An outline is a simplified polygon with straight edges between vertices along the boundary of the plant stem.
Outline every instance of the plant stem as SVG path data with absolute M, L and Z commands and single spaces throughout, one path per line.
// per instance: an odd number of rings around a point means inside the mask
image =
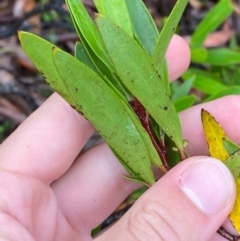
M 217 232 L 219 234 L 226 239 L 230 241 L 240 241 L 240 236 L 238 235 L 233 235 L 231 234 L 222 227 L 220 227 Z
M 153 134 L 151 129 L 150 124 L 149 116 L 142 104 L 139 101 L 139 100 L 134 97 L 133 96 L 133 100 L 130 103 L 142 124 L 142 125 L 145 129 L 149 135 L 154 146 L 163 164 L 163 165 L 167 171 L 170 170 L 170 166 L 168 164 L 167 160 L 166 149 L 165 145 L 163 141 L 157 142 Z

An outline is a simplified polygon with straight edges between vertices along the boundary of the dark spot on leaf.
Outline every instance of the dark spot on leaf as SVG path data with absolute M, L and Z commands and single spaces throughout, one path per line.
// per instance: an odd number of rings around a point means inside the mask
M 76 87 L 74 87 L 75 92 L 78 92 L 78 88 Z
M 165 105 L 164 110 L 168 110 L 168 107 L 166 106 Z

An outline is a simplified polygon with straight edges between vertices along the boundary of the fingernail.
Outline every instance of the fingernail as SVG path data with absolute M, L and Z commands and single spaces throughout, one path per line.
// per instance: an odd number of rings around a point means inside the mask
M 234 183 L 231 175 L 224 164 L 218 160 L 211 158 L 205 158 L 190 165 L 181 175 L 178 180 L 178 185 L 183 192 L 201 211 L 210 216 L 211 216 L 217 213 L 226 206 L 229 201 L 234 189 Z

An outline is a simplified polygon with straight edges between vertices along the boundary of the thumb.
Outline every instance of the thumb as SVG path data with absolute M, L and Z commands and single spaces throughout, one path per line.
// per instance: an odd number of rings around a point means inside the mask
M 223 163 L 215 159 L 208 157 L 193 157 L 182 162 L 172 169 L 164 176 L 143 195 L 123 217 L 123 218 L 103 234 L 95 240 L 113 240 L 124 241 L 128 240 L 135 241 L 160 241 L 158 240 L 184 241 L 188 240 L 195 241 L 223 240 L 216 232 L 226 219 L 232 209 L 235 198 L 235 184 L 232 175 Z

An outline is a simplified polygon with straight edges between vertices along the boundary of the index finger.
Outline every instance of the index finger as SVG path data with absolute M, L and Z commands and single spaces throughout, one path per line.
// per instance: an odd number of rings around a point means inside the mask
M 66 171 L 71 165 L 73 161 L 77 156 L 82 148 L 90 137 L 94 132 L 94 128 L 85 118 L 70 107 L 68 103 L 63 100 L 59 95 L 55 93 L 37 110 L 18 127 L 16 131 L 6 139 L 0 147 L 0 157 L 1 155 L 0 167 L 4 169 L 18 172 L 29 175 L 34 176 L 47 183 L 51 182 L 56 179 Z

